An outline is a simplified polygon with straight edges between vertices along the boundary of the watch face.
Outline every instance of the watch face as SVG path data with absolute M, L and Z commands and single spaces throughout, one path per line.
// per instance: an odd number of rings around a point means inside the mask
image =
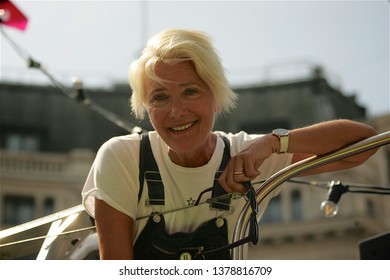
M 276 129 L 272 132 L 275 134 L 281 136 L 287 136 L 288 134 L 288 130 L 284 129 L 282 129 L 278 128 L 280 129 Z

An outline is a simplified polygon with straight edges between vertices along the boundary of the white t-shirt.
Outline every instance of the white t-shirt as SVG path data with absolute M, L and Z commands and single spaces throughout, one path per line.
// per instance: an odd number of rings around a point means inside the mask
M 212 158 L 206 165 L 194 168 L 182 167 L 172 162 L 167 154 L 168 146 L 156 132 L 149 132 L 151 147 L 164 184 L 165 206 L 146 206 L 145 201 L 148 195 L 147 185 L 145 181 L 141 198 L 138 204 L 139 180 L 139 156 L 140 138 L 138 134 L 133 134 L 112 138 L 102 145 L 98 152 L 82 191 L 83 204 L 87 212 L 94 218 L 94 197 L 101 199 L 114 208 L 135 220 L 134 241 L 138 236 L 146 224 L 147 218 L 139 218 L 149 216 L 151 212 L 169 212 L 164 214 L 168 233 L 181 232 L 190 232 L 194 230 L 202 223 L 208 220 L 219 216 L 227 219 L 229 240 L 231 243 L 235 226 L 246 201 L 245 196 L 231 201 L 231 211 L 226 211 L 211 209 L 207 203 L 192 207 L 188 207 L 189 203 L 197 199 L 201 191 L 212 186 L 215 174 L 221 163 L 225 144 L 219 136 Z M 266 160 L 260 168 L 261 174 L 255 181 L 266 179 L 291 163 L 292 154 L 274 154 Z M 263 135 L 255 135 L 242 132 L 235 134 L 220 132 L 213 133 L 227 137 L 231 145 L 230 152 L 232 157 L 250 145 L 254 140 Z M 272 194 L 259 208 L 259 215 L 261 215 L 269 199 L 277 194 Z M 202 198 L 201 202 L 211 197 L 211 192 L 207 192 Z M 168 211 L 181 208 L 182 210 L 172 212 Z M 255 189 L 259 185 L 254 185 Z

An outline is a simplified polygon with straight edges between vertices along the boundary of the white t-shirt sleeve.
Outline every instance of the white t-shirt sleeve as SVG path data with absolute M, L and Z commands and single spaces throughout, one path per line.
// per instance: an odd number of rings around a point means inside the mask
M 139 134 L 126 135 L 128 136 L 116 137 L 111 139 L 101 146 L 98 152 L 82 191 L 83 205 L 88 213 L 94 218 L 95 210 L 95 198 L 103 200 L 108 204 L 117 210 L 135 219 L 137 211 L 139 184 L 138 180 L 139 166 Z

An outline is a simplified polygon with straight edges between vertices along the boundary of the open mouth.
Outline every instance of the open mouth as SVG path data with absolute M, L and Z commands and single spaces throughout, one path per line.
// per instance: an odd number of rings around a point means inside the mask
M 181 132 L 187 130 L 193 126 L 196 122 L 195 120 L 194 122 L 188 123 L 180 126 L 168 128 L 172 131 L 177 132 Z

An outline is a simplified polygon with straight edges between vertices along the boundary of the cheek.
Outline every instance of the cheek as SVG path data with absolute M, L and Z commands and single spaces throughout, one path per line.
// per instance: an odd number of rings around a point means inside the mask
M 153 122 L 154 122 L 155 116 L 156 115 L 154 110 L 152 110 L 154 109 L 149 107 L 147 110 L 147 113 L 150 121 Z
M 147 112 L 148 112 L 149 119 L 154 127 L 158 126 L 165 118 L 165 113 L 161 110 L 155 109 L 157 108 L 150 107 Z
M 220 110 L 221 109 L 217 106 L 215 101 L 214 100 L 210 100 L 201 108 L 204 108 L 204 112 L 213 116 L 213 119 L 216 115 Z
M 204 106 L 202 110 L 200 111 L 198 111 L 198 115 L 203 116 L 203 119 L 209 124 L 206 126 L 210 126 L 213 127 L 215 122 L 216 117 L 217 115 L 215 107 L 208 105 L 209 106 Z

